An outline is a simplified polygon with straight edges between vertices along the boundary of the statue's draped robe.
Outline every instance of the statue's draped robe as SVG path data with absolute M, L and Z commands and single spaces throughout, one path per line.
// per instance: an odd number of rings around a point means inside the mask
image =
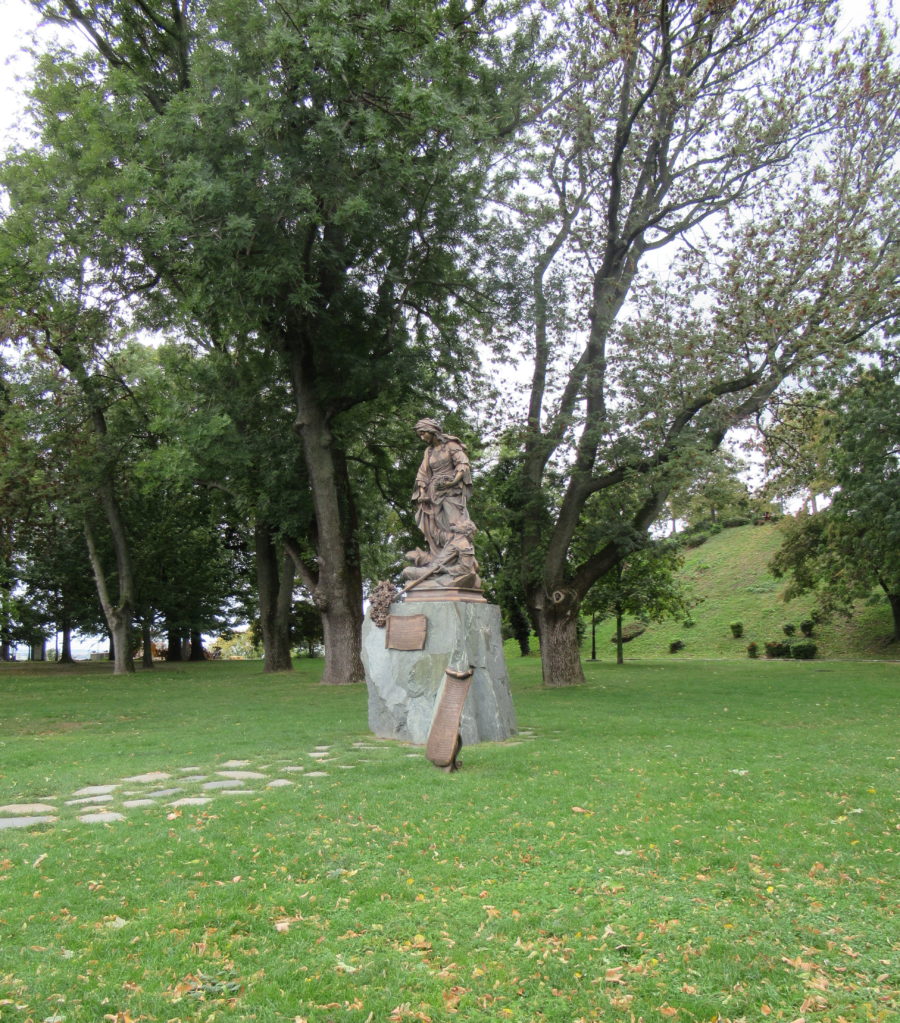
M 465 449 L 456 437 L 447 437 L 438 444 L 427 448 L 416 477 L 416 490 L 412 498 L 417 502 L 416 521 L 428 544 L 430 554 L 434 557 L 448 545 L 453 537 L 452 528 L 468 521 L 467 500 L 473 491 L 470 464 Z M 448 489 L 437 489 L 436 484 L 449 482 L 455 478 L 460 468 L 465 470 L 461 481 Z

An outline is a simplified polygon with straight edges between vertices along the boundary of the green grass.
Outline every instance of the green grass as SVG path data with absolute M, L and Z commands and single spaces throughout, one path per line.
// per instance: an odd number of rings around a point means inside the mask
M 370 738 L 363 688 L 325 689 L 316 684 L 319 662 L 300 662 L 294 675 L 263 676 L 257 663 L 208 663 L 114 679 L 105 665 L 62 670 L 30 665 L 0 667 L 0 805 L 56 796 L 59 821 L 43 829 L 0 832 L 0 1020 L 85 1023 L 141 1021 L 488 1021 L 787 1021 L 865 1023 L 898 1019 L 896 732 L 899 667 L 876 663 L 643 661 L 624 665 L 587 664 L 589 683 L 578 689 L 543 691 L 535 659 L 509 659 L 521 735 L 516 741 L 467 748 L 459 775 L 436 772 L 414 748 Z M 316 745 L 331 746 L 326 777 L 291 776 L 297 784 L 175 809 L 163 805 L 128 811 L 125 822 L 85 825 L 63 801 L 77 789 L 148 771 L 196 767 L 209 774 L 232 758 L 270 772 L 305 762 Z
M 682 576 L 701 603 L 693 610 L 694 626 L 686 629 L 680 620 L 650 625 L 645 633 L 625 646 L 625 658 L 667 658 L 670 642 L 681 639 L 686 648 L 673 656 L 680 659 L 695 658 L 733 659 L 746 657 L 747 644 L 757 642 L 761 657 L 765 642 L 784 639 L 783 624 L 792 623 L 798 627 L 816 605 L 812 595 L 786 602 L 783 597 L 786 581 L 771 577 L 766 566 L 781 544 L 781 534 L 777 524 L 724 529 L 701 546 L 687 551 Z M 892 633 L 891 611 L 885 597 L 878 592 L 874 606 L 860 601 L 851 620 L 838 616 L 816 628 L 814 637 L 820 659 L 900 659 L 900 644 L 887 642 Z M 597 628 L 598 659 L 614 660 L 616 647 L 610 641 L 615 624 L 608 620 Z M 744 624 L 744 637 L 735 640 L 728 625 L 735 620 Z M 584 654 L 589 657 L 590 635 L 586 636 Z

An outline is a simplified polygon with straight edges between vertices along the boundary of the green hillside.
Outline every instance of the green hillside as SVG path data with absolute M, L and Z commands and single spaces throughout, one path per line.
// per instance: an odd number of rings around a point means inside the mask
M 766 568 L 781 541 L 778 524 L 728 528 L 687 553 L 683 574 L 700 603 L 693 611 L 694 626 L 687 628 L 679 620 L 650 625 L 645 633 L 625 645 L 625 659 L 671 656 L 685 658 L 743 658 L 749 642 L 756 641 L 762 654 L 765 642 L 784 639 L 783 624 L 797 624 L 808 617 L 816 602 L 809 596 L 786 603 L 782 597 L 786 581 L 775 579 Z M 900 644 L 886 643 L 892 632 L 890 610 L 885 598 L 872 607 L 861 602 L 850 621 L 839 617 L 816 628 L 814 636 L 820 659 L 900 659 Z M 609 619 L 597 626 L 597 657 L 604 661 L 615 658 L 615 647 L 611 640 L 615 624 Z M 735 640 L 729 626 L 732 621 L 742 621 L 745 636 Z M 680 639 L 686 646 L 679 653 L 669 655 L 669 644 Z M 585 656 L 590 656 L 590 634 L 585 640 Z

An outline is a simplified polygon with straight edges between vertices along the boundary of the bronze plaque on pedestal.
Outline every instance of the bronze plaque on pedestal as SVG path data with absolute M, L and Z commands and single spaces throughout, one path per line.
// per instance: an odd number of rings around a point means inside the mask
M 387 649 L 410 651 L 420 650 L 424 649 L 427 633 L 427 617 L 423 615 L 413 615 L 407 616 L 389 615 L 387 619 L 387 626 L 385 644 Z

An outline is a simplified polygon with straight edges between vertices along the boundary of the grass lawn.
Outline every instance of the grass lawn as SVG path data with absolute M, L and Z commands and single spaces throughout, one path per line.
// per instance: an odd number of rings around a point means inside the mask
M 521 735 L 514 741 L 468 748 L 457 776 L 435 771 L 417 749 L 372 739 L 367 730 L 364 688 L 326 689 L 316 684 L 321 662 L 300 662 L 293 675 L 264 676 L 257 662 L 185 665 L 114 679 L 106 666 L 0 665 L 0 806 L 46 803 L 57 821 L 34 829 L 0 830 L 0 1021 L 74 1023 L 146 1021 L 496 1021 L 795 1021 L 839 1023 L 898 1020 L 897 719 L 900 666 L 891 663 L 649 661 L 586 665 L 590 683 L 576 690 L 542 691 L 536 659 L 509 659 Z M 107 825 L 79 820 L 85 808 L 124 817 Z M 140 807 L 124 804 L 174 786 L 181 790 Z M 77 796 L 85 787 L 111 785 L 111 792 Z M 238 791 L 205 788 L 211 778 Z M 171 777 L 126 782 L 153 772 Z M 224 777 L 223 769 L 261 777 Z M 210 801 L 172 806 L 183 797 Z

